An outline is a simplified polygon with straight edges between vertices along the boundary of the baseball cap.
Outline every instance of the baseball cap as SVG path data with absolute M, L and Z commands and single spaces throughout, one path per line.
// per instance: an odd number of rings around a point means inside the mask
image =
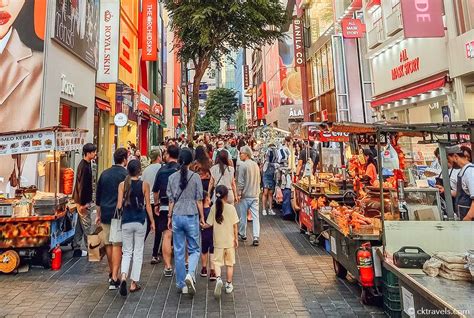
M 460 146 L 458 145 L 454 145 L 456 146 L 446 147 L 446 152 L 448 155 L 451 154 L 462 154 L 463 152 Z

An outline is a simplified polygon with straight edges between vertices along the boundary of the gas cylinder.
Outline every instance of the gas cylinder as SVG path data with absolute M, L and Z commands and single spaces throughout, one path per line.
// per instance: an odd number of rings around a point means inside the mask
M 374 272 L 372 260 L 371 247 L 370 243 L 364 243 L 357 251 L 356 255 L 356 259 L 359 272 L 359 279 L 362 287 L 374 287 Z
M 62 252 L 59 246 L 58 246 L 52 250 L 52 258 L 51 269 L 54 270 L 60 270 L 62 263 Z

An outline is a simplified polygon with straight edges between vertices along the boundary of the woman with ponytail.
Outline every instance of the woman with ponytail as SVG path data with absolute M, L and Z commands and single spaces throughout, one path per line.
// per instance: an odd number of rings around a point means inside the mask
M 168 227 L 173 233 L 173 243 L 175 259 L 176 275 L 176 281 L 178 292 L 188 293 L 194 295 L 196 291 L 195 286 L 195 274 L 200 256 L 200 224 L 204 226 L 203 202 L 203 190 L 200 175 L 188 169 L 193 159 L 191 151 L 184 149 L 180 152 L 178 161 L 181 166 L 180 170 L 170 176 L 167 189 L 167 194 L 169 198 L 169 204 Z M 186 276 L 185 259 L 186 243 L 189 257 L 189 268 L 188 273 Z
M 155 230 L 154 218 L 153 218 L 150 200 L 150 185 L 146 182 L 141 181 L 139 178 L 141 174 L 141 163 L 137 160 L 132 160 L 127 165 L 128 174 L 124 181 L 120 183 L 117 204 L 117 210 L 123 210 L 122 217 L 122 251 L 123 253 L 121 267 L 122 274 L 120 286 L 120 294 L 125 297 L 128 293 L 127 286 L 127 277 L 129 273 L 130 266 L 133 257 L 133 264 L 130 275 L 131 281 L 130 292 L 135 292 L 141 289 L 138 284 L 140 277 L 143 259 L 144 242 L 147 226 L 147 215 L 151 223 L 150 226 L 151 231 Z
M 213 226 L 214 248 L 214 262 L 217 279 L 214 294 L 217 300 L 221 297 L 223 282 L 221 278 L 221 267 L 225 265 L 227 269 L 227 280 L 225 286 L 225 293 L 230 294 L 233 290 L 233 266 L 235 263 L 235 250 L 238 246 L 238 228 L 239 218 L 236 210 L 234 206 L 228 203 L 228 199 L 229 191 L 227 187 L 223 185 L 217 186 L 215 195 L 216 199 L 215 205 L 211 209 L 211 211 L 207 219 L 206 227 Z

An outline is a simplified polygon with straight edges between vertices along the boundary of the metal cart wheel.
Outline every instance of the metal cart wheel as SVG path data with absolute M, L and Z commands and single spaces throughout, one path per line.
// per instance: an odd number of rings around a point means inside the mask
M 335 273 L 338 278 L 345 279 L 347 275 L 347 270 L 344 266 L 334 259 L 333 260 L 333 265 Z
M 7 274 L 11 273 L 17 269 L 20 263 L 20 257 L 16 251 L 12 250 L 7 250 L 7 251 L 1 254 L 0 255 L 0 272 Z

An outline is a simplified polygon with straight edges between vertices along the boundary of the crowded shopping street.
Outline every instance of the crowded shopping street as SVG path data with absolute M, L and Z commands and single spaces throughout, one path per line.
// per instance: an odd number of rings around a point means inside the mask
M 384 317 L 395 318 L 474 317 L 474 101 L 474 0 L 0 0 L 0 318 L 53 317 Z

